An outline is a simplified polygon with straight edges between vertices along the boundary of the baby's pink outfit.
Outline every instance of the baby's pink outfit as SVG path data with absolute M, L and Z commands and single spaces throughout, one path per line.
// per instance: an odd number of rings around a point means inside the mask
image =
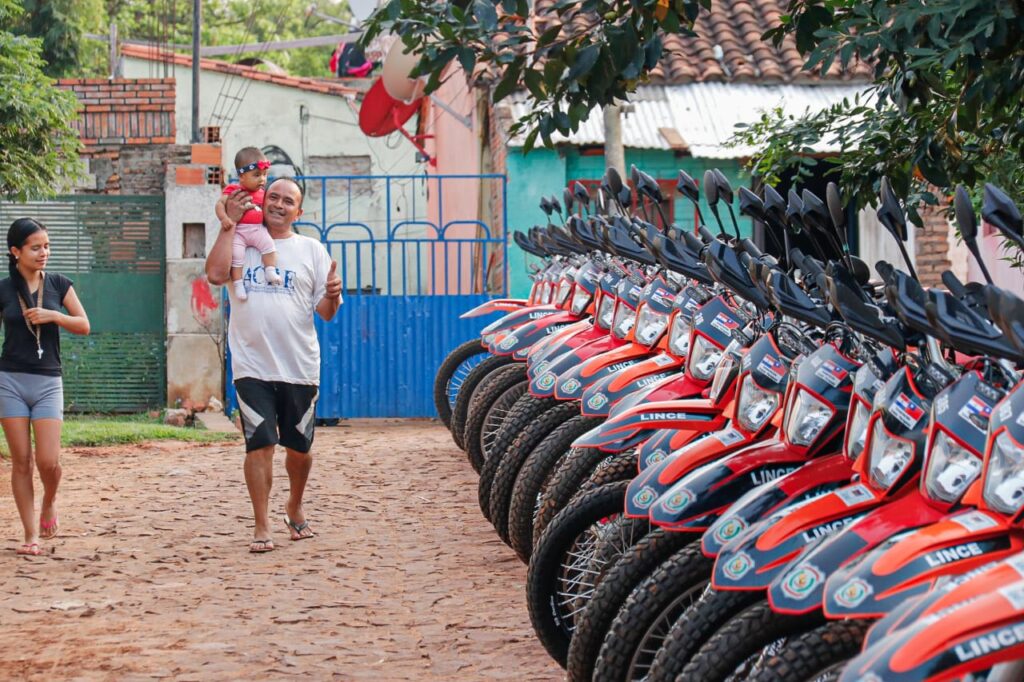
M 276 251 L 275 244 L 268 231 L 263 224 L 263 217 L 262 206 L 264 199 L 264 192 L 262 188 L 254 192 L 248 192 L 250 201 L 254 204 L 254 208 L 247 210 L 236 227 L 232 247 L 232 267 L 240 267 L 244 265 L 244 255 L 247 247 L 256 248 L 262 254 Z M 239 185 L 232 184 L 225 187 L 223 194 L 228 196 L 239 190 L 247 191 Z

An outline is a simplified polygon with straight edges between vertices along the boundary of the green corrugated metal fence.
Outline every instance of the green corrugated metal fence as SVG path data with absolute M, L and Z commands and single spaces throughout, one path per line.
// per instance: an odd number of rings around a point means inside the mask
M 164 198 L 160 196 L 72 195 L 45 201 L 20 204 L 0 203 L 0 225 L 5 232 L 14 218 L 33 217 L 48 226 L 52 255 L 47 269 L 64 274 L 74 281 L 74 287 L 90 318 L 92 333 L 87 338 L 62 333 L 66 409 L 73 411 L 104 412 L 137 411 L 165 405 L 166 393 Z

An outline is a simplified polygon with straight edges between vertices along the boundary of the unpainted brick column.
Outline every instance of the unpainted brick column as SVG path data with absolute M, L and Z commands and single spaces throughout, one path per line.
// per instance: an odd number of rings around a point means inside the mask
M 941 286 L 941 274 L 951 268 L 949 232 L 953 229 L 946 215 L 946 207 L 940 204 L 939 206 L 928 206 L 921 210 L 924 227 L 917 229 L 915 236 L 915 266 L 922 286 Z

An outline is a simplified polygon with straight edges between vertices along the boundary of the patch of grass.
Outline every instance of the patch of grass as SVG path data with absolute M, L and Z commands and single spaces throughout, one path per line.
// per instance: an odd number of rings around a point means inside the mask
M 68 415 L 63 425 L 61 441 L 63 447 L 134 444 L 157 440 L 177 440 L 189 442 L 221 442 L 235 440 L 240 436 L 234 433 L 213 432 L 200 427 L 176 427 L 163 424 L 160 418 L 155 418 L 145 414 L 135 415 Z M 6 441 L 0 437 L 0 452 L 4 457 L 8 456 Z

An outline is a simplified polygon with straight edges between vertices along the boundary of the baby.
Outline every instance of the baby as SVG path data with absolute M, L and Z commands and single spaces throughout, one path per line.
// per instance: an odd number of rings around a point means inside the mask
M 235 227 L 230 274 L 236 296 L 241 301 L 246 301 L 247 295 L 243 280 L 244 255 L 247 247 L 253 247 L 260 251 L 267 283 L 278 286 L 282 281 L 276 265 L 276 246 L 263 224 L 262 206 L 264 199 L 264 189 L 270 164 L 260 150 L 254 147 L 245 147 L 236 154 L 234 162 L 239 182 L 225 187 L 215 209 L 224 230 Z M 225 205 L 227 197 L 240 189 L 248 194 L 249 204 L 248 209 L 236 225 L 226 214 Z

